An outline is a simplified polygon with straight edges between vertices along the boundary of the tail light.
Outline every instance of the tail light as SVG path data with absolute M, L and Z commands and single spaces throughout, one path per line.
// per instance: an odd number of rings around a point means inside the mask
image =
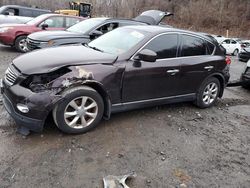
M 231 64 L 231 58 L 227 56 L 225 60 L 226 64 L 229 65 Z

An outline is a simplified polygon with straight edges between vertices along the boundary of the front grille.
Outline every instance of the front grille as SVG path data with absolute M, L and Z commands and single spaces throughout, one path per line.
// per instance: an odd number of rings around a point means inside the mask
M 41 42 L 30 39 L 27 39 L 27 46 L 29 50 L 32 50 L 39 49 L 39 47 L 41 43 Z
M 18 75 L 18 71 L 12 66 L 9 66 L 5 73 L 5 75 L 4 79 L 7 84 L 11 86 L 14 84 L 17 79 L 19 74 Z

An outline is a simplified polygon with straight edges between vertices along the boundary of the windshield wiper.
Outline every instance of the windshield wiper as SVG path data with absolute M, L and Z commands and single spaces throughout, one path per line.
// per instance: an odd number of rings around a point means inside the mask
M 96 47 L 90 46 L 89 45 L 85 43 L 84 46 L 85 46 L 89 48 L 93 49 L 97 51 L 104 52 L 104 51 Z

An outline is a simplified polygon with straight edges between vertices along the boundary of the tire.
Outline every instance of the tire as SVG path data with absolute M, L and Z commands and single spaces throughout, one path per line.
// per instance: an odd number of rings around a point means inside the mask
M 197 95 L 195 103 L 198 107 L 203 108 L 207 108 L 213 106 L 216 101 L 217 101 L 219 93 L 220 93 L 221 86 L 219 81 L 218 79 L 214 77 L 209 77 L 211 78 L 206 79 L 201 85 L 197 93 Z
M 16 50 L 19 52 L 23 53 L 28 52 L 27 43 L 26 45 L 26 40 L 27 36 L 22 35 L 22 36 L 17 37 L 15 41 L 15 44 L 14 45 Z
M 82 86 L 80 87 L 76 87 L 68 90 L 62 94 L 63 100 L 57 104 L 53 110 L 53 118 L 58 128 L 62 131 L 66 133 L 75 134 L 84 133 L 89 131 L 98 125 L 101 120 L 103 116 L 104 108 L 104 103 L 102 98 L 98 92 L 91 88 L 86 86 Z M 84 101 L 84 105 L 82 105 Z
M 235 49 L 232 55 L 235 56 L 237 56 L 239 52 L 239 50 L 237 49 Z

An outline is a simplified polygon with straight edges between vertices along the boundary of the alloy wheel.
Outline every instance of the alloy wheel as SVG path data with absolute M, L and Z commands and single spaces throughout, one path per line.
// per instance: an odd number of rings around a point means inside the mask
M 19 46 L 20 50 L 24 51 L 22 52 L 27 52 L 28 50 L 27 43 L 26 39 L 23 39 L 19 41 Z
M 216 98 L 218 94 L 218 85 L 216 83 L 212 82 L 211 84 L 210 82 L 204 90 L 202 100 L 203 98 L 203 102 L 207 105 L 211 105 L 209 104 L 213 103 Z
M 90 97 L 84 96 L 73 99 L 70 103 L 69 103 L 65 109 L 64 114 L 64 119 L 67 125 L 75 129 L 81 129 L 87 127 L 96 119 L 98 112 L 98 106 L 95 100 Z

